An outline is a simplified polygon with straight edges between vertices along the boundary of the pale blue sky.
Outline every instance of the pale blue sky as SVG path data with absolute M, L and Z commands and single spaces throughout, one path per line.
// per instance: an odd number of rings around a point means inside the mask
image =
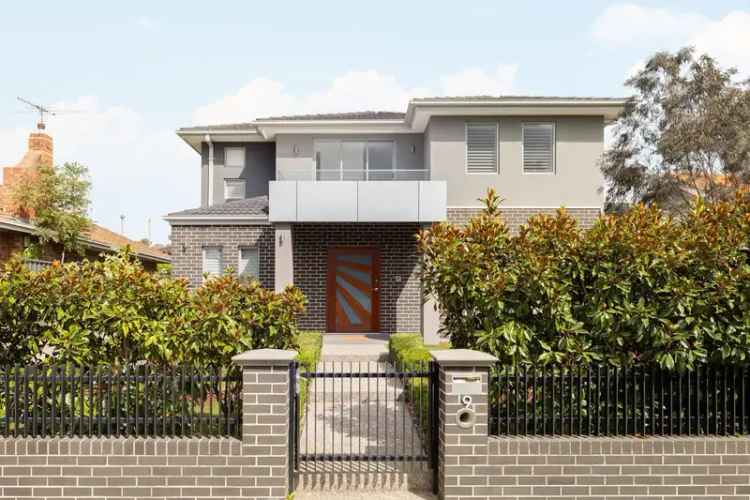
M 15 2 L 4 5 L 0 25 L 3 76 L 0 80 L 0 165 L 15 163 L 25 147 L 25 137 L 35 122 L 35 115 L 24 113 L 16 95 L 80 112 L 52 118 L 49 129 L 56 142 L 58 161 L 79 160 L 93 171 L 93 217 L 102 224 L 118 231 L 120 213 L 126 214 L 126 233 L 134 239 L 146 236 L 146 219 L 152 218 L 152 240 L 166 242 L 168 231 L 161 214 L 198 205 L 199 177 L 197 155 L 173 135 L 174 128 L 199 121 L 250 120 L 255 116 L 277 113 L 374 108 L 401 110 L 410 94 L 468 93 L 620 96 L 626 92 L 621 83 L 637 64 L 655 50 L 693 44 L 750 74 L 750 1 L 610 2 L 439 2 L 400 2 L 139 2 Z

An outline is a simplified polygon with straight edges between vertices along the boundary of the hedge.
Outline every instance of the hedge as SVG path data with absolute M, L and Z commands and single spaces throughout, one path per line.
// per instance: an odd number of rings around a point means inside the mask
M 197 289 L 190 289 L 185 280 L 172 278 L 167 273 L 147 273 L 135 258 L 127 252 L 106 257 L 103 261 L 56 264 L 37 272 L 28 270 L 20 258 L 13 259 L 0 268 L 0 364 L 36 364 L 65 363 L 119 367 L 144 362 L 157 366 L 192 365 L 198 367 L 225 367 L 231 365 L 231 356 L 250 349 L 269 348 L 288 349 L 294 347 L 298 332 L 295 318 L 304 311 L 305 298 L 298 289 L 290 287 L 278 294 L 264 289 L 256 280 L 240 280 L 229 274 L 209 279 Z
M 423 259 L 423 282 L 427 292 L 436 296 L 443 318 L 443 333 L 448 336 L 453 347 L 476 349 L 494 354 L 505 364 L 561 364 L 570 366 L 598 362 L 614 365 L 655 364 L 666 369 L 692 369 L 698 362 L 743 363 L 750 359 L 750 196 L 740 193 L 733 201 L 709 205 L 697 198 L 689 212 L 675 217 L 652 206 L 637 205 L 622 215 L 602 215 L 589 230 L 582 228 L 564 208 L 554 215 L 534 215 L 516 236 L 511 234 L 501 215 L 499 201 L 492 190 L 485 201 L 485 210 L 462 227 L 441 223 L 419 233 L 419 246 Z

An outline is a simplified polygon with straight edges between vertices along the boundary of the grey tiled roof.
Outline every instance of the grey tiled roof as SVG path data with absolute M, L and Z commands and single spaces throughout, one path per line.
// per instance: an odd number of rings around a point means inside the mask
M 166 217 L 181 216 L 268 216 L 268 197 L 264 195 L 256 197 L 239 200 L 235 200 L 207 207 L 202 207 L 170 213 Z
M 253 129 L 258 125 L 276 121 L 323 121 L 346 120 L 403 120 L 407 114 L 402 112 L 384 111 L 359 111 L 353 112 L 289 115 L 285 115 L 259 118 L 250 122 L 204 126 L 195 126 L 179 128 L 179 132 L 201 131 L 232 131 Z M 552 101 L 572 101 L 584 103 L 589 102 L 605 102 L 620 103 L 628 98 L 624 97 L 563 96 L 496 95 L 479 95 L 475 96 L 443 96 L 414 98 L 410 101 L 416 104 L 434 102 L 492 102 L 502 103 L 508 101 L 516 101 L 521 100 L 542 103 Z
M 443 102 L 466 101 L 494 101 L 499 102 L 519 100 L 538 101 L 542 102 L 546 101 L 563 100 L 586 102 L 589 101 L 606 101 L 619 102 L 626 98 L 616 97 L 565 96 L 540 96 L 518 95 L 504 95 L 500 96 L 482 95 L 477 96 L 443 96 L 415 98 L 411 101 L 416 103 L 423 102 Z
M 216 131 L 239 130 L 245 130 L 249 128 L 254 128 L 256 124 L 249 122 L 243 123 L 223 124 L 213 125 L 195 126 L 185 127 L 181 127 L 177 132 L 203 131 L 207 130 Z
M 302 121 L 307 120 L 384 120 L 403 119 L 406 114 L 402 112 L 382 111 L 359 111 L 355 112 L 331 113 L 291 115 L 279 116 L 259 118 L 255 121 L 278 121 L 287 120 L 291 121 L 298 120 Z

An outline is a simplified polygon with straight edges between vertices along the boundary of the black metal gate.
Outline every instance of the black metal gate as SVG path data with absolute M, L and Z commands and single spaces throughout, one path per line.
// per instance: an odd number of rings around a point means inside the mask
M 432 362 L 411 363 L 406 366 L 395 366 L 390 362 L 320 362 L 314 371 L 307 371 L 296 364 L 290 368 L 293 432 L 290 441 L 290 488 L 294 489 L 296 472 L 322 472 L 331 470 L 331 464 L 346 464 L 340 469 L 356 473 L 360 471 L 376 471 L 390 463 L 410 463 L 433 470 L 433 489 L 436 484 L 437 428 L 436 393 L 437 366 Z

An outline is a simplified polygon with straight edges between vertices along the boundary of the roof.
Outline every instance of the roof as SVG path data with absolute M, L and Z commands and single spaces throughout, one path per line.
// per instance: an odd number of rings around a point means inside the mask
M 415 98 L 410 100 L 405 112 L 383 111 L 368 111 L 272 116 L 245 122 L 184 127 L 177 130 L 177 134 L 198 153 L 207 134 L 213 142 L 232 142 L 236 141 L 265 142 L 273 141 L 276 135 L 281 133 L 296 134 L 343 134 L 347 133 L 380 134 L 423 133 L 432 116 L 537 116 L 602 116 L 607 124 L 619 116 L 627 102 L 627 98 L 611 97 L 567 96 L 478 95 L 474 96 L 442 96 Z
M 615 103 L 621 102 L 624 99 L 620 97 L 604 97 L 582 96 L 542 96 L 520 95 L 504 95 L 500 96 L 484 95 L 476 96 L 441 96 L 417 98 L 412 99 L 411 102 L 417 103 L 430 102 L 465 102 L 469 101 L 486 102 L 497 102 L 499 103 L 511 101 L 535 101 L 537 102 L 572 101 L 584 103 L 589 102 L 596 102 L 609 101 Z
M 265 217 L 268 215 L 268 196 L 264 195 L 240 200 L 234 200 L 206 207 L 200 207 L 167 214 L 166 219 L 184 217 L 223 216 L 236 216 Z
M 292 115 L 258 118 L 255 122 L 266 121 L 284 121 L 307 120 L 403 120 L 406 114 L 402 112 L 384 111 L 359 111 L 355 112 L 331 113 Z
M 81 239 L 85 245 L 92 248 L 113 251 L 117 251 L 127 246 L 141 259 L 162 262 L 171 262 L 171 256 L 158 249 L 138 241 L 132 240 L 118 233 L 116 233 L 96 224 L 92 224 L 87 231 L 85 237 Z M 31 222 L 7 215 L 0 215 L 0 228 L 13 231 L 22 232 L 28 234 L 34 234 L 36 230 L 35 226 Z
M 107 245 L 114 250 L 118 250 L 128 245 L 133 252 L 142 257 L 151 258 L 162 261 L 168 261 L 172 259 L 169 255 L 158 249 L 139 241 L 132 240 L 118 233 L 112 231 L 96 224 L 92 224 L 87 231 L 87 238 L 93 242 Z

